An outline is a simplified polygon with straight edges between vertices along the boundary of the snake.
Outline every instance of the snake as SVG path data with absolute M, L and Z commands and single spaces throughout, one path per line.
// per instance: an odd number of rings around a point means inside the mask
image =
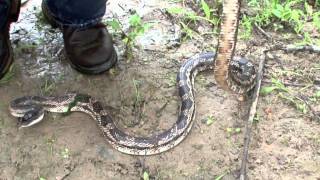
M 256 73 L 253 63 L 242 57 L 233 57 L 235 46 L 237 29 L 239 21 L 239 15 L 240 1 L 236 0 L 226 0 L 223 7 L 221 29 L 218 45 L 217 52 L 206 52 L 195 55 L 182 63 L 177 74 L 177 79 L 178 93 L 181 100 L 180 109 L 177 119 L 169 129 L 149 137 L 138 137 L 127 133 L 117 126 L 111 115 L 97 99 L 87 94 L 75 93 L 69 93 L 58 96 L 24 96 L 11 101 L 9 107 L 10 112 L 13 116 L 18 117 L 18 124 L 19 128 L 23 128 L 32 126 L 42 121 L 46 111 L 58 113 L 83 112 L 91 116 L 96 122 L 107 142 L 115 149 L 123 153 L 133 155 L 141 155 L 141 156 L 158 154 L 173 148 L 183 141 L 189 133 L 195 121 L 196 105 L 194 98 L 195 93 L 194 88 L 195 78 L 199 71 L 213 70 L 218 85 L 227 90 L 240 94 L 246 93 L 254 87 Z

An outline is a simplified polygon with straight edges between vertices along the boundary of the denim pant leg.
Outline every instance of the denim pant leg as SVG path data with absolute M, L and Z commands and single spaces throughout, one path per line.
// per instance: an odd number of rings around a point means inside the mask
M 105 13 L 106 9 L 106 4 L 107 0 L 43 0 L 47 6 L 49 11 L 48 13 L 53 16 L 58 23 L 63 26 L 79 27 L 79 28 L 91 26 L 97 24 L 102 18 Z
M 0 30 L 3 30 L 5 27 L 6 23 L 8 20 L 9 13 L 10 9 L 10 0 L 0 0 Z

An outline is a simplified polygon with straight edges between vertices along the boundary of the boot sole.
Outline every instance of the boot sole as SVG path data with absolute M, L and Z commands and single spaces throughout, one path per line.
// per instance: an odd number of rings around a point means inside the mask
M 88 67 L 82 66 L 78 64 L 73 63 L 71 60 L 69 60 L 71 67 L 82 73 L 87 74 L 95 75 L 96 74 L 100 74 L 107 71 L 111 68 L 116 64 L 118 60 L 116 51 L 113 49 L 112 55 L 110 56 L 109 60 L 102 64 L 91 67 Z M 69 57 L 68 59 L 70 59 Z

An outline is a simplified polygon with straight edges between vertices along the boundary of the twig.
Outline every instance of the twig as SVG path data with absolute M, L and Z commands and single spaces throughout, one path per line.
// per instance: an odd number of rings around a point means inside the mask
M 296 45 L 298 46 L 294 45 L 289 45 L 285 46 L 281 45 L 276 45 L 272 47 L 268 50 L 266 51 L 273 51 L 282 50 L 286 52 L 287 53 L 297 52 L 300 51 L 300 52 L 303 51 L 309 51 L 311 53 L 320 53 L 320 47 L 313 45 L 301 45 L 303 46 Z
M 283 82 L 281 83 L 286 86 L 301 87 L 305 87 L 309 85 L 305 84 L 293 83 L 289 82 Z M 273 83 L 269 80 L 263 80 L 262 83 Z
M 255 23 L 254 22 L 254 26 L 258 29 L 261 34 L 265 36 L 268 40 L 271 40 L 273 38 L 263 30 L 260 26 Z
M 240 173 L 240 180 L 245 180 L 246 178 L 246 171 L 247 167 L 248 153 L 250 142 L 252 129 L 254 117 L 255 117 L 257 105 L 258 103 L 259 94 L 261 86 L 261 84 L 263 76 L 263 71 L 266 58 L 266 53 L 264 53 L 263 58 L 262 56 L 259 65 L 259 67 L 257 75 L 257 83 L 255 89 L 254 88 L 253 99 L 252 104 L 250 108 L 249 115 L 246 126 L 245 133 L 244 141 L 243 156 L 241 164 Z
M 315 110 L 306 99 L 302 97 L 303 98 L 301 98 L 297 96 L 296 98 L 305 103 L 308 108 L 309 108 L 311 116 L 311 120 L 312 119 L 319 121 L 320 121 L 320 113 Z

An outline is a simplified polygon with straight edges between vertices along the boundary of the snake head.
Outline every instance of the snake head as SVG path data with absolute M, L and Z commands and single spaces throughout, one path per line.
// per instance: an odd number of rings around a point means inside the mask
M 26 127 L 29 127 L 34 125 L 38 123 L 42 120 L 44 116 L 44 112 L 42 111 L 35 110 L 31 110 L 27 112 L 21 117 L 18 117 L 18 122 L 17 124 L 19 129 Z
M 231 78 L 237 83 L 243 86 L 249 86 L 255 83 L 256 73 L 255 67 L 254 64 L 247 59 L 242 57 L 238 57 L 240 58 L 234 58 L 230 63 Z

